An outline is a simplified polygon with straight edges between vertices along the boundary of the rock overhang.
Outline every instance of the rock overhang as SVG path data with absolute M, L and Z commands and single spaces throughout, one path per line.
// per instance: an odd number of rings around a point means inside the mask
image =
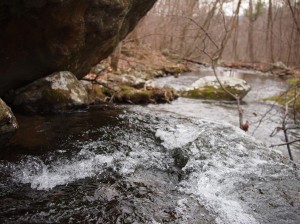
M 94 65 L 109 55 L 120 41 L 132 30 L 140 19 L 148 12 L 157 0 L 55 0 L 37 0 L 33 1 L 17 0 L 0 2 L 0 24 L 2 32 L 0 34 L 0 96 L 3 96 L 8 90 L 23 86 L 37 79 L 48 75 L 54 72 L 67 70 L 72 72 L 79 78 L 83 77 L 89 70 Z

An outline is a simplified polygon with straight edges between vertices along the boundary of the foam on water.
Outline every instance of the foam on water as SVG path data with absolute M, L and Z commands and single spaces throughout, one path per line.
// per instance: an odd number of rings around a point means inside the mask
M 278 196 L 281 182 L 295 181 L 289 185 L 291 194 L 297 195 L 297 184 L 299 180 L 294 174 L 290 164 L 283 163 L 281 157 L 256 141 L 255 139 L 229 124 L 179 116 L 167 113 L 161 115 L 143 107 L 134 107 L 134 113 L 130 112 L 122 116 L 124 128 L 117 128 L 105 135 L 97 134 L 101 138 L 74 144 L 79 150 L 72 155 L 70 160 L 62 157 L 65 151 L 58 150 L 59 155 L 49 160 L 43 160 L 37 157 L 28 157 L 19 163 L 12 166 L 14 181 L 30 184 L 32 188 L 40 190 L 49 190 L 60 185 L 66 185 L 77 180 L 89 177 L 96 177 L 105 172 L 109 175 L 112 170 L 124 179 L 132 177 L 138 173 L 144 173 L 149 171 L 155 173 L 163 173 L 167 175 L 177 175 L 174 187 L 174 192 L 179 193 L 180 197 L 177 202 L 176 213 L 181 219 L 181 223 L 189 223 L 193 218 L 193 213 L 189 207 L 189 201 L 193 200 L 206 208 L 217 223 L 250 224 L 270 222 L 279 224 L 281 220 L 276 214 L 286 214 L 286 211 L 294 211 L 296 221 L 300 216 L 296 211 L 298 206 L 292 208 L 282 194 Z M 269 208 L 272 203 L 276 205 L 275 209 Z M 293 223 L 291 220 L 286 223 Z M 276 184 L 277 189 L 273 189 Z
M 33 157 L 29 156 L 24 159 L 18 164 L 11 164 L 11 168 L 13 172 L 12 176 L 15 181 L 31 185 L 32 188 L 39 190 L 49 190 L 60 185 L 65 185 L 74 181 L 88 177 L 94 177 L 101 174 L 109 168 L 119 173 L 120 175 L 127 176 L 135 172 L 137 168 L 166 170 L 173 159 L 169 157 L 165 154 L 156 150 L 161 150 L 161 148 L 156 148 L 155 145 L 147 144 L 139 132 L 127 134 L 126 131 L 120 129 L 114 133 L 115 137 L 112 139 L 104 140 L 100 138 L 94 141 L 90 141 L 82 143 L 74 143 L 76 147 L 80 148 L 79 152 L 72 155 L 72 159 L 66 159 L 60 156 L 51 158 L 45 161 L 37 157 Z M 99 154 L 98 150 L 105 148 L 112 153 Z M 59 154 L 63 153 L 66 151 L 57 150 Z M 116 148 L 116 142 L 118 143 Z
M 45 165 L 43 161 L 35 158 L 28 158 L 28 160 L 20 165 L 16 167 L 16 171 L 14 172 L 15 180 L 23 183 L 27 183 L 31 184 L 31 187 L 40 190 L 48 190 L 53 188 L 59 185 L 64 185 L 76 180 L 94 176 L 102 172 L 104 167 L 111 166 L 113 161 L 113 157 L 109 155 L 94 155 L 87 159 L 76 161 L 63 161 L 56 163 L 58 164 Z
M 172 127 L 165 129 L 167 130 L 158 129 L 155 135 L 157 137 L 163 140 L 162 145 L 168 149 L 176 148 L 181 147 L 187 144 L 196 140 L 200 133 L 196 126 L 192 124 L 179 124 L 172 128 Z
M 170 150 L 180 147 L 181 156 L 188 157 L 188 161 L 182 169 L 185 173 L 184 178 L 178 189 L 184 193 L 195 196 L 211 213 L 216 215 L 216 223 L 223 223 L 250 224 L 260 223 L 253 214 L 256 211 L 251 208 L 250 204 L 246 203 L 241 199 L 244 192 L 240 187 L 244 184 L 249 182 L 248 177 L 253 176 L 256 178 L 278 177 L 284 176 L 284 173 L 272 173 L 270 176 L 265 174 L 264 165 L 277 166 L 285 167 L 281 163 L 277 164 L 270 159 L 270 153 L 264 146 L 259 144 L 252 138 L 231 125 L 202 120 L 197 122 L 197 126 L 193 125 L 193 129 L 189 126 L 177 125 L 172 130 L 164 128 L 157 131 L 157 134 L 163 142 L 162 144 Z M 257 203 L 254 198 L 251 203 Z M 174 140 L 180 136 L 180 140 Z M 219 129 L 222 125 L 222 130 Z

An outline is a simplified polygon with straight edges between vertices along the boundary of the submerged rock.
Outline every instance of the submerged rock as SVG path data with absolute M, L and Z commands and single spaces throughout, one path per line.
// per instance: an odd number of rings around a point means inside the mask
M 42 78 L 26 86 L 15 91 L 13 94 L 12 107 L 21 112 L 30 113 L 50 113 L 65 112 L 69 110 L 76 109 L 84 108 L 88 103 L 88 96 L 86 91 L 84 87 L 80 81 L 70 72 L 65 71 L 54 73 L 49 76 L 45 78 Z
M 0 99 L 0 144 L 2 144 L 6 142 L 16 131 L 18 128 L 17 120 L 16 119 L 10 108 L 5 104 L 5 102 Z
M 186 89 L 181 91 L 181 96 L 183 97 L 200 99 L 221 100 L 232 100 L 236 99 L 224 91 L 218 82 L 215 76 L 207 76 L 202 78 L 201 78 L 192 84 L 192 86 Z M 220 81 L 225 88 L 235 95 L 239 96 L 241 100 L 248 92 L 249 92 L 251 88 L 249 84 L 244 80 L 232 77 L 219 77 Z

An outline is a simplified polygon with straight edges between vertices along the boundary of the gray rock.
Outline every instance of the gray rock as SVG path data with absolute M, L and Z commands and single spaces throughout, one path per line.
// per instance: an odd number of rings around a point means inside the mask
M 277 68 L 287 69 L 288 68 L 283 62 L 279 61 L 272 64 L 272 65 Z
M 15 133 L 18 128 L 18 124 L 16 119 L 10 108 L 10 106 L 9 108 L 1 98 L 0 100 L 0 144 L 5 144 L 11 136 Z
M 185 89 L 181 91 L 181 96 L 189 98 L 207 99 L 216 100 L 232 100 L 236 99 L 223 90 L 215 76 L 208 76 L 201 78 L 192 84 L 191 87 Z M 218 77 L 223 86 L 229 91 L 235 95 L 238 95 L 241 99 L 249 92 L 251 88 L 249 84 L 244 80 L 232 77 Z
M 56 71 L 71 71 L 77 78 L 81 78 L 89 72 L 90 68 L 111 54 L 120 41 L 133 29 L 141 18 L 149 11 L 157 0 L 128 0 L 124 1 L 116 0 L 29 0 L 15 1 L 0 1 L 0 25 L 1 29 L 0 34 L 0 96 L 2 96 L 9 90 L 19 88 L 27 84 Z
M 38 113 L 42 114 L 47 113 L 52 113 L 65 112 L 70 110 L 84 108 L 88 103 L 88 96 L 86 91 L 84 87 L 80 81 L 70 72 L 67 71 L 57 72 L 50 75 L 45 78 L 42 78 L 26 86 L 15 91 L 12 102 L 12 107 L 21 112 L 28 113 Z
M 99 75 L 108 68 L 107 67 L 107 66 L 103 64 L 97 64 L 96 66 L 92 67 L 91 71 L 89 72 L 93 74 Z
M 121 85 L 125 85 L 137 88 L 141 88 L 145 86 L 146 80 L 145 80 L 141 78 L 136 77 L 133 75 L 124 74 L 116 75 L 110 74 L 108 78 L 109 83 L 110 82 L 117 83 Z

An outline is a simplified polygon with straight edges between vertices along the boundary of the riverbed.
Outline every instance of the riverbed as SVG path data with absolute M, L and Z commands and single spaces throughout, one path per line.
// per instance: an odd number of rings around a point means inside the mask
M 279 134 L 272 138 L 268 137 L 272 131 L 281 122 L 282 110 L 279 106 L 261 100 L 285 90 L 286 84 L 280 80 L 267 74 L 259 74 L 255 72 L 235 70 L 234 72 L 220 69 L 220 75 L 239 76 L 248 81 L 253 88 L 243 101 L 244 116 L 250 123 L 250 129 L 247 134 L 238 128 L 238 117 L 235 103 L 229 102 L 221 102 L 186 99 L 180 98 L 170 104 L 139 106 L 134 105 L 106 106 L 95 106 L 86 111 L 60 115 L 27 117 L 18 115 L 20 130 L 11 143 L 0 151 L 0 199 L 0 223 L 198 223 L 300 223 L 299 168 L 288 160 L 285 147 L 272 149 L 268 145 L 280 143 L 283 137 Z M 178 89 L 189 85 L 200 77 L 211 73 L 210 68 L 202 68 L 200 72 L 185 74 L 178 78 L 168 77 L 157 80 L 160 85 L 168 84 Z M 299 160 L 299 145 L 295 145 L 292 150 L 297 164 Z M 291 133 L 291 138 L 297 137 L 297 133 Z

